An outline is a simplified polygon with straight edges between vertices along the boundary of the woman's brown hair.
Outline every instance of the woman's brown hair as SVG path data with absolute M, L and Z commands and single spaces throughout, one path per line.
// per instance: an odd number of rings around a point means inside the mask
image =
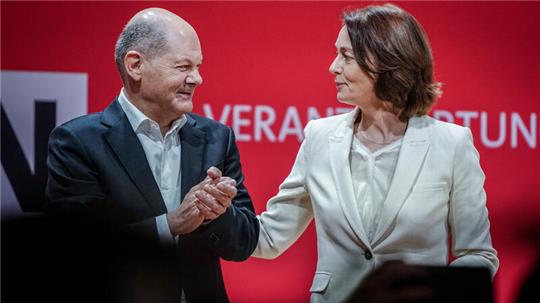
M 400 119 L 404 121 L 413 116 L 426 114 L 430 110 L 436 99 L 441 93 L 441 84 L 433 80 L 433 63 L 430 45 L 424 30 L 414 17 L 402 9 L 392 4 L 386 4 L 381 6 L 370 6 L 357 10 L 344 12 L 343 19 L 349 34 L 357 63 L 368 74 L 375 79 L 375 94 L 379 99 L 391 102 L 400 113 Z

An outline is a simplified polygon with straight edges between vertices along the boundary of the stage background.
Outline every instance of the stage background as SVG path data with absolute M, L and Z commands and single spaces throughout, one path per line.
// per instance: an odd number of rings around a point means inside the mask
M 194 112 L 213 117 L 233 127 L 237 135 L 246 181 L 258 213 L 264 210 L 267 199 L 276 193 L 279 184 L 288 174 L 302 138 L 301 131 L 307 119 L 343 111 L 344 106 L 336 102 L 336 91 L 328 68 L 335 54 L 334 42 L 340 27 L 340 14 L 344 8 L 362 6 L 369 2 L 134 2 L 130 3 L 86 2 L 1 2 L 1 39 L 2 105 L 12 125 L 26 123 L 14 109 L 20 101 L 13 97 L 7 100 L 6 91 L 27 91 L 40 82 L 22 82 L 17 86 L 5 87 L 7 71 L 69 73 L 87 78 L 87 112 L 101 111 L 118 94 L 121 84 L 113 62 L 114 44 L 123 26 L 136 11 L 148 7 L 164 7 L 182 16 L 196 28 L 202 44 L 204 61 L 201 70 L 205 82 L 196 90 Z M 540 230 L 540 192 L 538 132 L 540 61 L 537 56 L 540 45 L 540 3 L 529 2 L 397 2 L 423 24 L 431 40 L 435 61 L 436 78 L 443 83 L 444 94 L 432 114 L 440 119 L 471 127 L 485 174 L 492 239 L 502 262 L 494 282 L 497 302 L 512 302 L 538 254 L 537 237 Z M 226 284 L 232 302 L 307 302 L 317 259 L 313 223 L 301 238 L 284 254 L 274 261 L 251 259 L 243 263 L 223 262 Z M 17 197 L 2 193 L 2 218 L 18 213 L 17 207 L 4 206 L 17 202 Z M 6 146 L 2 146 L 2 191 L 10 192 L 10 175 L 4 174 Z M 32 132 L 25 138 L 15 130 L 21 144 L 32 139 Z M 55 91 L 70 90 L 72 86 L 59 83 Z M 25 148 L 25 155 L 32 168 L 36 164 Z M 70 107 L 64 103 L 57 108 Z M 34 123 L 30 114 L 28 123 Z M 35 100 L 43 97 L 36 93 Z

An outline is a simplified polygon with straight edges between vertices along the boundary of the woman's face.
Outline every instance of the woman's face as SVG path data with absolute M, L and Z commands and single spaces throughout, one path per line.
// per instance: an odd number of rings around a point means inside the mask
M 328 69 L 334 76 L 335 83 L 337 88 L 337 97 L 338 101 L 348 104 L 362 107 L 377 101 L 375 94 L 374 87 L 375 81 L 366 73 L 362 70 L 356 61 L 351 42 L 346 26 L 343 26 L 339 33 L 335 44 L 337 52 L 336 57 Z

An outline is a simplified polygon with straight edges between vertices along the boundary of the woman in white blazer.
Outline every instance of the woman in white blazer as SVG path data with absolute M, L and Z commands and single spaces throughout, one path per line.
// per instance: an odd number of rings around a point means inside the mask
M 493 275 L 498 267 L 498 259 L 491 243 L 485 193 L 483 187 L 484 177 L 469 128 L 434 120 L 426 115 L 440 92 L 440 84 L 434 81 L 430 46 L 423 29 L 410 14 L 393 5 L 367 7 L 344 14 L 344 24 L 336 40 L 337 55 L 330 67 L 337 87 L 337 99 L 357 108 L 349 113 L 312 121 L 305 127 L 305 136 L 290 174 L 280 186 L 278 194 L 269 200 L 266 211 L 259 216 L 261 228 L 258 245 L 253 257 L 275 259 L 296 241 L 311 221 L 315 219 L 318 249 L 318 262 L 311 289 L 311 302 L 345 302 L 365 276 L 384 261 L 399 259 L 411 264 L 447 265 L 449 246 L 454 259 L 449 265 L 488 267 Z

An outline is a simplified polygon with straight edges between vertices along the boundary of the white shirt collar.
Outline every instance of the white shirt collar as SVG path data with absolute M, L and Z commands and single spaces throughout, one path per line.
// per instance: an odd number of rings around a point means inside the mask
M 141 111 L 130 101 L 124 93 L 124 89 L 122 88 L 118 98 L 119 103 L 126 115 L 135 133 L 139 130 L 145 125 L 153 124 L 159 128 L 158 123 L 148 117 Z M 179 131 L 187 121 L 186 115 L 182 115 L 181 117 L 173 121 L 169 130 L 166 135 L 170 134 L 170 133 Z

